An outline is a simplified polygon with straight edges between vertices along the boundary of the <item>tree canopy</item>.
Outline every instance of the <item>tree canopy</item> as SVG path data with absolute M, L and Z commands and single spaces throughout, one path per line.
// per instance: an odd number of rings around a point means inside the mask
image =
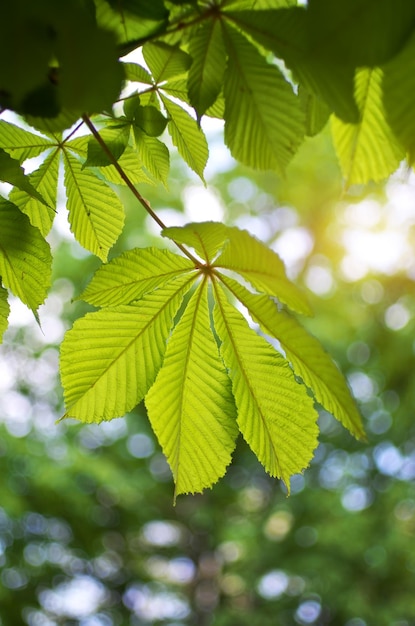
M 415 9 L 412 2 L 388 3 L 311 1 L 305 6 L 282 0 L 195 2 L 151 2 L 72 1 L 58 7 L 48 0 L 34 4 L 21 0 L 8 6 L 2 23 L 0 105 L 21 116 L 22 122 L 0 121 L 0 178 L 13 187 L 1 201 L 1 240 L 0 253 L 2 330 L 7 327 L 9 290 L 37 315 L 51 285 L 52 255 L 48 238 L 56 213 L 61 167 L 70 227 L 79 244 L 105 262 L 79 297 L 98 309 L 77 320 L 62 342 L 60 368 L 66 406 L 65 416 L 91 423 L 125 415 L 144 399 L 150 421 L 167 458 L 176 483 L 176 493 L 194 493 L 217 482 L 229 465 L 239 431 L 268 472 L 289 485 L 290 477 L 307 467 L 317 446 L 317 401 L 358 438 L 365 437 L 360 415 L 340 371 L 315 338 L 306 331 L 293 314 L 311 315 L 307 295 L 287 278 L 284 266 L 276 253 L 246 231 L 219 223 L 205 222 L 167 228 L 138 189 L 141 184 L 168 183 L 170 153 L 173 147 L 202 181 L 210 150 L 200 122 L 207 116 L 224 120 L 224 140 L 234 158 L 253 169 L 274 171 L 280 177 L 307 137 L 322 133 L 329 119 L 331 137 L 347 187 L 386 179 L 412 151 L 412 99 L 410 62 Z M 126 185 L 177 249 L 135 248 L 107 259 L 124 228 L 125 212 L 117 188 Z M 21 164 L 36 157 L 38 165 L 27 176 Z M 19 51 L 9 60 L 6 52 L 15 40 Z M 124 56 L 141 51 L 139 62 Z

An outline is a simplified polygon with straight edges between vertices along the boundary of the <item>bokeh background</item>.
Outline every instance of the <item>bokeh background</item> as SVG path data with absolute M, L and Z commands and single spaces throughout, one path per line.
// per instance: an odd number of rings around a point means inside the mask
M 356 442 L 327 412 L 320 410 L 321 441 L 310 468 L 292 479 L 290 498 L 282 484 L 267 475 L 242 439 L 226 476 L 213 489 L 196 496 L 181 496 L 174 507 L 172 477 L 141 405 L 126 417 L 98 425 L 83 425 L 73 421 L 56 422 L 64 412 L 58 372 L 59 346 L 65 331 L 88 306 L 76 299 L 100 263 L 74 242 L 67 226 L 63 196 L 51 240 L 55 255 L 53 289 L 40 313 L 41 329 L 24 306 L 14 302 L 0 357 L 0 626 L 58 626 L 281 626 L 304 625 L 363 626 L 410 626 L 415 624 L 415 469 L 414 278 L 415 176 L 403 169 L 384 185 L 344 189 L 328 133 L 306 141 L 282 181 L 269 174 L 256 174 L 234 163 L 224 148 L 220 130 L 209 129 L 211 151 L 206 188 L 178 161 L 174 160 L 168 188 L 139 188 L 168 226 L 210 219 L 247 229 L 275 249 L 285 261 L 289 276 L 308 291 L 316 316 L 303 322 L 330 352 L 346 376 L 362 411 L 368 442 Z M 169 246 L 125 189 L 118 189 L 127 208 L 127 226 L 112 254 L 137 246 Z

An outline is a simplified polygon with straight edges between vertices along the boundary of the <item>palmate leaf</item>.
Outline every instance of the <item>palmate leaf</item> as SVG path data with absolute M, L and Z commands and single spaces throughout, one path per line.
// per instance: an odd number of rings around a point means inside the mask
M 42 195 L 47 205 L 23 191 L 15 187 L 10 194 L 10 200 L 18 206 L 22 212 L 28 216 L 32 225 L 38 227 L 43 236 L 48 235 L 54 219 L 57 194 L 59 166 L 60 158 L 60 151 L 55 148 L 45 159 L 39 168 L 29 175 L 30 184 Z
M 165 96 L 161 94 L 162 101 L 169 117 L 168 127 L 168 131 L 172 139 L 173 144 L 177 147 L 179 153 L 192 170 L 204 181 L 203 174 L 207 161 L 209 152 L 206 138 L 203 132 L 194 119 L 181 107 Z
M 234 157 L 243 163 L 258 169 L 270 169 L 282 174 L 286 166 L 294 155 L 304 136 L 304 115 L 297 97 L 293 92 L 291 85 L 286 81 L 278 68 L 268 63 L 258 50 L 232 27 L 227 26 L 224 30 L 224 37 L 229 58 L 224 80 L 225 114 L 225 141 Z
M 317 444 L 317 413 L 305 387 L 296 382 L 294 375 L 286 360 L 250 328 L 241 314 L 229 304 L 219 285 L 215 289 L 216 304 L 214 312 L 215 328 L 222 342 L 221 353 L 232 380 L 232 387 L 238 412 L 238 425 L 245 439 L 269 474 L 280 478 L 288 485 L 290 476 L 301 471 L 309 464 Z
M 66 335 L 61 348 L 61 376 L 67 410 L 64 417 L 74 417 L 88 423 L 97 422 L 123 415 L 132 409 L 144 397 L 154 380 L 161 365 L 173 319 L 185 293 L 190 287 L 194 279 L 188 276 L 181 277 L 147 295 L 137 304 L 108 308 L 89 314 L 77 321 Z
M 105 308 L 78 321 L 65 338 L 62 350 L 62 379 L 67 407 L 67 415 L 86 421 L 99 421 L 124 414 L 144 397 L 151 423 L 170 464 L 176 484 L 176 494 L 199 491 L 217 481 L 230 462 L 238 427 L 260 461 L 271 475 L 280 477 L 288 484 L 291 475 L 303 470 L 309 463 L 317 442 L 316 412 L 307 385 L 313 390 L 316 398 L 358 437 L 363 435 L 360 419 L 344 380 L 321 346 L 292 318 L 279 309 L 271 295 L 305 307 L 302 295 L 288 280 L 278 256 L 249 234 L 221 223 L 205 222 L 163 229 L 163 234 L 176 242 L 193 247 L 203 260 L 191 259 L 154 248 L 126 252 L 99 270 L 81 297 L 90 303 Z M 278 338 L 285 351 L 286 359 L 252 329 L 244 318 L 227 300 L 231 294 L 239 300 L 267 334 Z M 238 273 L 263 294 L 253 293 L 228 276 L 228 269 Z M 208 300 L 208 296 L 213 298 L 213 323 Z M 194 292 L 182 301 L 194 284 Z M 304 385 L 294 375 L 303 379 Z
M 42 236 L 37 228 L 32 226 L 27 216 L 22 213 L 14 204 L 0 198 L 0 273 L 4 286 L 9 289 L 36 314 L 38 307 L 44 302 L 51 279 L 51 269 L 52 259 L 49 245 Z
M 106 265 L 101 266 L 83 293 L 80 298 L 95 306 L 114 306 L 122 304 L 128 304 L 140 298 L 157 287 L 161 287 L 179 275 L 194 269 L 193 263 L 188 259 L 158 248 L 130 249 Z
M 397 169 L 400 162 L 405 156 L 403 148 L 399 144 L 386 120 L 382 100 L 382 72 L 381 68 L 369 69 L 362 68 L 356 71 L 355 95 L 361 116 L 361 121 L 356 124 L 348 124 L 333 116 L 332 121 L 332 134 L 335 147 L 347 185 L 358 184 L 365 184 L 371 180 L 378 181 L 386 178 Z
M 175 482 L 175 494 L 199 492 L 215 483 L 225 472 L 230 462 L 238 431 L 236 420 L 236 411 L 231 389 L 231 385 L 222 361 L 219 356 L 217 344 L 211 330 L 207 300 L 207 281 L 205 280 L 194 293 L 169 341 L 163 366 L 145 400 L 150 421 L 171 467 Z
M 266 296 L 253 294 L 235 281 L 222 275 L 221 280 L 247 309 L 251 316 L 260 326 L 263 332 L 277 339 L 280 343 L 295 372 L 313 392 L 317 401 L 348 429 L 357 438 L 365 438 L 360 415 L 343 376 L 333 361 L 318 341 L 303 328 L 294 318 L 283 311 L 279 311 L 274 301 Z
M 206 111 L 217 99 L 222 87 L 224 71 L 226 66 L 226 53 L 220 21 L 213 19 L 204 22 L 193 32 L 190 42 L 190 51 L 193 61 L 189 71 L 188 88 L 190 101 L 197 113 L 199 121 Z
M 65 176 L 65 185 L 67 193 L 67 207 L 69 211 L 69 220 L 72 231 L 81 245 L 105 261 L 109 250 L 116 241 L 122 230 L 124 219 L 124 213 L 122 205 L 117 195 L 102 181 L 97 178 L 93 173 L 82 169 L 82 164 L 65 149 L 64 154 Z
M 183 227 L 171 227 L 163 230 L 162 235 L 191 246 L 196 250 L 198 254 L 215 268 L 224 268 L 236 272 L 251 283 L 253 287 L 259 291 L 275 296 L 283 303 L 293 310 L 308 315 L 312 313 L 305 294 L 290 281 L 286 275 L 284 265 L 278 255 L 261 242 L 246 231 L 233 227 L 228 227 L 221 223 L 209 222 L 187 224 Z M 216 256 L 221 248 L 220 254 Z
M 127 146 L 121 157 L 118 159 L 118 163 L 130 181 L 135 184 L 139 183 L 154 184 L 154 182 L 146 173 L 143 168 L 143 164 L 138 157 L 137 152 L 131 147 Z M 98 169 L 107 182 L 123 185 L 127 184 L 113 165 L 109 165 Z
M 10 308 L 8 301 L 8 294 L 6 289 L 2 286 L 0 286 L 0 342 L 2 341 L 3 335 L 8 326 L 8 319 Z

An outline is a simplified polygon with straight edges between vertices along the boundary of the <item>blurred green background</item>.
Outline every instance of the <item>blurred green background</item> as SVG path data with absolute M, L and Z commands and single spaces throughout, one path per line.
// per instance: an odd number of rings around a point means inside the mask
M 15 301 L 0 358 L 0 626 L 151 626 L 280 626 L 303 625 L 364 626 L 409 626 L 415 624 L 415 471 L 414 278 L 415 176 L 402 170 L 383 186 L 344 189 L 328 134 L 307 140 L 282 181 L 269 174 L 255 174 L 231 161 L 219 133 L 211 131 L 207 189 L 179 161 L 173 163 L 168 189 L 144 187 L 139 188 L 167 225 L 210 219 L 245 228 L 272 246 L 285 260 L 289 276 L 308 290 L 316 317 L 303 321 L 331 353 L 347 377 L 362 411 L 368 443 L 357 442 L 322 409 L 320 444 L 310 468 L 292 480 L 290 498 L 282 484 L 268 477 L 242 439 L 223 481 L 202 495 L 180 497 L 174 507 L 171 474 L 149 425 L 142 405 L 124 418 L 99 425 L 84 426 L 73 421 L 55 422 L 64 413 L 58 373 L 58 346 L 66 329 L 88 308 L 76 299 L 100 263 L 74 243 L 66 225 L 64 201 L 50 240 L 55 251 L 54 286 L 40 313 L 42 331 L 25 308 Z M 127 227 L 112 254 L 137 246 L 168 246 L 124 188 L 119 190 L 127 209 Z

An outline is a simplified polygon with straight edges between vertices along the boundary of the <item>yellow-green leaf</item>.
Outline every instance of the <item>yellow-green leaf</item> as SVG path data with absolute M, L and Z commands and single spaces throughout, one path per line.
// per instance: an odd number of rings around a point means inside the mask
M 75 322 L 73 327 L 65 336 L 61 350 L 61 375 L 66 406 L 65 417 L 73 417 L 88 423 L 98 422 L 120 416 L 131 410 L 144 396 L 153 382 L 161 365 L 173 320 L 185 292 L 191 286 L 192 280 L 185 276 L 147 295 L 136 305 L 123 305 L 90 313 Z
M 232 380 L 232 387 L 238 412 L 238 425 L 245 439 L 270 475 L 282 478 L 288 487 L 290 476 L 301 471 L 308 466 L 317 445 L 318 428 L 316 423 L 317 413 L 305 386 L 298 383 L 287 361 L 249 327 L 242 315 L 229 304 L 219 285 L 215 289 L 216 305 L 214 311 L 215 328 L 222 342 L 221 353 Z
M 80 162 L 65 149 L 64 153 L 65 175 L 65 184 L 67 195 L 67 207 L 69 211 L 69 220 L 72 231 L 81 245 L 105 261 L 109 250 L 115 242 L 120 234 L 124 223 L 124 213 L 122 205 L 118 197 L 112 189 L 88 170 L 83 170 Z
M 197 112 L 199 119 L 216 100 L 221 90 L 226 63 L 226 54 L 221 27 L 220 20 L 211 19 L 203 22 L 192 34 L 189 50 L 193 60 L 189 70 L 188 87 L 190 102 Z
M 138 128 L 134 128 L 134 136 L 137 149 L 141 161 L 150 174 L 158 181 L 162 182 L 163 186 L 167 186 L 167 182 L 170 166 L 170 159 L 169 152 L 165 144 L 155 137 L 152 137 L 141 131 Z
M 171 136 L 173 144 L 177 147 L 179 153 L 192 170 L 204 181 L 203 174 L 207 161 L 209 152 L 205 135 L 194 119 L 181 107 L 166 97 L 162 95 L 162 100 L 169 117 L 168 130 Z
M 275 303 L 266 296 L 253 294 L 238 283 L 222 275 L 221 280 L 248 310 L 253 319 L 259 324 L 263 332 L 278 339 L 295 372 L 313 392 L 317 401 L 338 420 L 357 438 L 361 439 L 365 437 L 360 415 L 354 400 L 344 378 L 334 362 L 323 348 L 319 341 L 311 335 L 292 317 L 283 311 L 279 311 Z
M 141 298 L 144 294 L 164 285 L 179 275 L 194 269 L 193 263 L 188 259 L 168 251 L 155 248 L 137 249 L 124 252 L 106 265 L 100 267 L 80 298 L 95 306 L 113 306 L 130 303 Z
M 30 132 L 13 124 L 0 120 L 0 147 L 7 151 L 14 158 L 22 162 L 28 158 L 37 156 L 53 145 L 50 139 L 41 136 Z
M 356 124 L 345 123 L 335 116 L 332 117 L 332 134 L 335 147 L 347 185 L 358 184 L 365 184 L 371 180 L 380 181 L 386 178 L 397 169 L 400 162 L 405 156 L 403 148 L 399 144 L 386 120 L 382 100 L 382 80 L 383 74 L 381 68 L 369 69 L 363 68 L 356 71 L 355 86 L 355 96 L 361 116 L 361 121 Z
M 224 82 L 225 112 L 225 141 L 234 157 L 247 165 L 260 169 L 274 169 L 281 175 L 304 137 L 304 116 L 297 97 L 293 92 L 291 85 L 286 81 L 277 67 L 268 63 L 253 45 L 232 28 L 227 27 L 224 32 L 229 57 Z
M 6 289 L 2 286 L 0 286 L 0 342 L 2 341 L 3 335 L 8 326 L 8 318 L 10 310 L 8 299 L 8 293 Z
M 47 205 L 21 190 L 16 188 L 10 193 L 10 200 L 18 206 L 22 212 L 28 216 L 32 225 L 38 227 L 44 237 L 48 234 L 51 228 L 55 215 L 54 207 L 56 207 L 58 179 L 60 156 L 59 150 L 55 150 L 48 155 L 39 168 L 29 175 L 29 180 L 32 186 L 42 195 Z
M 191 64 L 191 57 L 177 46 L 172 46 L 162 42 L 148 42 L 143 47 L 143 55 L 146 62 L 152 73 L 155 82 L 160 83 L 172 77 L 180 75 L 187 71 Z
M 35 312 L 44 301 L 51 281 L 51 269 L 52 259 L 49 245 L 42 236 L 37 228 L 32 226 L 27 216 L 22 213 L 14 204 L 1 198 L 0 203 L 0 272 L 4 286 L 8 288 L 29 307 Z
M 236 272 L 248 280 L 255 289 L 276 297 L 291 309 L 302 314 L 311 315 L 311 310 L 305 294 L 286 277 L 284 265 L 277 254 L 246 231 L 227 227 L 228 241 L 223 251 L 214 262 L 214 267 L 230 269 Z
M 198 223 L 191 223 L 181 227 L 171 227 L 163 229 L 161 235 L 173 240 L 193 247 L 200 256 L 207 262 L 211 262 L 219 250 L 227 239 L 229 228 L 222 223 L 212 222 L 202 222 Z
M 205 488 L 210 487 L 224 474 L 230 462 L 238 431 L 236 420 L 236 411 L 231 389 L 231 384 L 219 355 L 217 345 L 211 329 L 207 299 L 207 285 L 204 281 L 193 295 L 169 340 L 163 365 L 145 400 L 150 421 L 171 467 L 176 486 L 175 494 L 200 492 Z

